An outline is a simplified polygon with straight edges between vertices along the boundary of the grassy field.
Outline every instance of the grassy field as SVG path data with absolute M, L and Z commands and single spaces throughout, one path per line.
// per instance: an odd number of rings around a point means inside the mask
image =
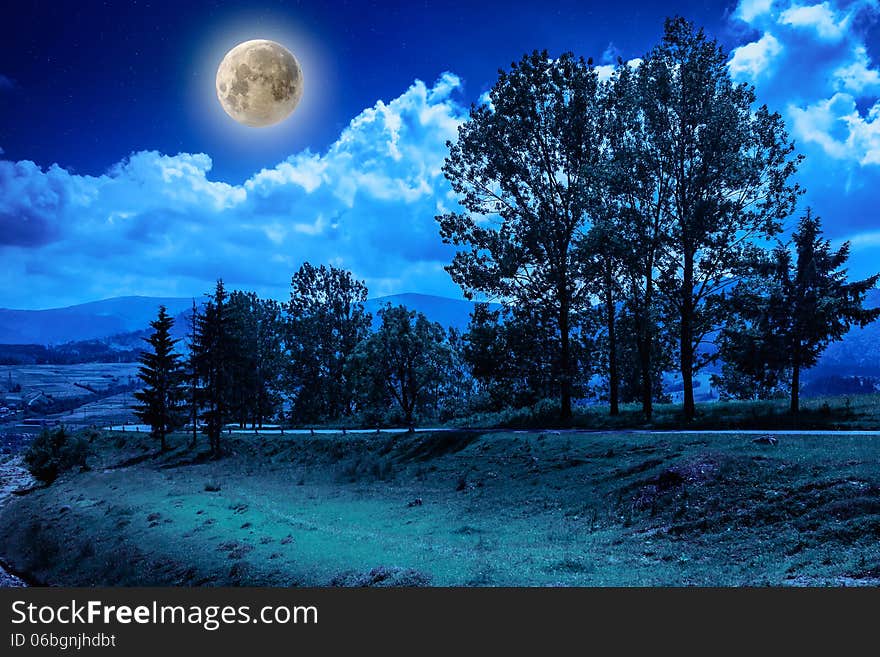
M 880 439 L 863 437 L 780 436 L 776 445 L 754 443 L 753 436 L 463 432 L 398 436 L 340 436 L 229 439 L 229 456 L 215 462 L 185 448 L 185 437 L 174 437 L 175 451 L 158 457 L 144 435 L 105 434 L 93 439 L 90 471 L 66 475 L 48 488 L 13 499 L 0 512 L 0 556 L 36 582 L 70 585 L 516 585 L 557 586 L 580 585 L 878 585 L 880 576 Z
M 10 387 L 20 386 L 22 395 L 27 396 L 40 392 L 58 398 L 79 397 L 90 390 L 102 390 L 113 384 L 126 383 L 129 377 L 137 376 L 138 363 L 88 363 L 72 365 L 28 365 L 0 366 L 0 392 L 7 394 Z
M 0 406 L 12 405 L 19 409 L 17 413 L 0 416 L 0 433 L 13 431 L 25 416 L 43 418 L 73 426 L 104 426 L 133 421 L 134 416 L 130 407 L 134 400 L 130 392 L 117 392 L 124 387 L 130 387 L 136 380 L 139 363 L 91 363 L 71 365 L 32 365 L 0 366 Z M 25 414 L 21 410 L 29 401 L 36 399 Z
M 639 404 L 621 404 L 620 415 L 609 417 L 607 405 L 582 406 L 575 408 L 573 418 L 565 423 L 566 427 L 596 430 L 610 430 L 632 428 L 659 429 L 678 429 L 684 427 L 691 429 L 865 429 L 880 430 L 880 394 L 816 396 L 802 399 L 800 413 L 794 417 L 789 411 L 789 401 L 785 399 L 761 401 L 718 401 L 697 404 L 695 420 L 684 422 L 681 404 L 656 404 L 651 422 L 645 421 Z M 480 427 L 537 428 L 553 427 L 560 424 L 558 405 L 539 403 L 536 407 L 475 415 L 452 423 L 458 426 Z

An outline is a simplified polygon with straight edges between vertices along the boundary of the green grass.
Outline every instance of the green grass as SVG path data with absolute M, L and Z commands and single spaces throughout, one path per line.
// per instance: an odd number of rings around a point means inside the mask
M 558 404 L 543 402 L 533 407 L 478 414 L 451 422 L 453 426 L 493 428 L 573 428 L 596 430 L 645 428 L 656 429 L 880 429 L 880 394 L 865 395 L 813 397 L 802 400 L 800 414 L 792 415 L 789 411 L 789 401 L 785 399 L 764 401 L 725 401 L 698 404 L 695 420 L 685 423 L 680 404 L 656 404 L 651 422 L 646 422 L 639 404 L 623 404 L 617 417 L 610 416 L 606 405 L 576 407 L 572 420 L 560 423 Z
M 50 487 L 12 501 L 0 513 L 0 553 L 16 568 L 45 583 L 70 585 L 219 584 L 286 585 L 635 585 L 837 585 L 880 584 L 880 441 L 869 437 L 784 435 L 776 446 L 755 444 L 750 436 L 565 433 L 460 433 L 393 437 L 343 436 L 231 439 L 228 456 L 216 462 L 184 449 L 185 436 L 174 437 L 175 451 L 156 457 L 144 436 L 107 435 L 95 441 L 90 472 L 65 475 Z

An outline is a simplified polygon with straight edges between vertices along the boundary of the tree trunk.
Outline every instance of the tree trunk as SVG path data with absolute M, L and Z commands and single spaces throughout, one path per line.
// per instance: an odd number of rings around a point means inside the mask
M 693 274 L 693 256 L 685 252 L 684 270 L 683 274 L 680 337 L 680 364 L 683 386 L 683 411 L 685 421 L 690 422 L 695 418 L 695 406 L 693 390 L 693 358 L 694 354 L 693 339 L 693 293 L 694 289 Z
M 560 286 L 560 313 L 559 320 L 561 347 L 560 361 L 561 373 L 560 399 L 561 407 L 560 416 L 563 421 L 568 420 L 572 417 L 571 388 L 570 344 L 569 309 L 569 300 L 567 294 L 567 287 L 563 282 Z
M 408 404 L 404 406 L 404 421 L 409 430 L 412 431 L 413 429 L 413 414 L 414 410 L 413 405 Z
M 642 391 L 642 411 L 646 421 L 651 421 L 653 410 L 652 350 L 653 346 L 653 327 L 651 323 L 653 296 L 653 280 L 652 267 L 648 266 L 643 307 L 642 325 L 638 327 L 639 343 L 638 347 L 640 360 Z
M 799 413 L 799 396 L 800 374 L 800 364 L 796 361 L 793 366 L 791 395 L 790 410 L 791 414 L 796 415 Z
M 614 302 L 612 272 L 609 263 L 605 272 L 606 317 L 608 336 L 609 364 L 609 402 L 610 408 L 609 413 L 612 417 L 619 415 L 619 375 L 617 357 L 616 330 L 616 314 Z
M 650 338 L 639 328 L 640 334 L 638 338 L 638 348 L 640 364 L 642 402 L 642 411 L 646 420 L 650 421 L 652 416 L 653 408 L 653 384 L 651 376 L 651 367 Z

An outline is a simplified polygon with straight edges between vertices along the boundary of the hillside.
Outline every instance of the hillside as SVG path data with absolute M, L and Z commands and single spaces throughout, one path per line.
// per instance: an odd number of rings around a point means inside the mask
M 66 343 L 109 339 L 127 346 L 133 343 L 128 334 L 135 333 L 136 343 L 155 316 L 159 305 L 165 305 L 169 313 L 177 319 L 177 337 L 182 337 L 193 299 L 184 297 L 146 297 L 135 296 L 107 299 L 68 307 L 42 310 L 24 310 L 0 309 L 0 345 L 58 345 Z M 414 293 L 378 297 L 367 301 L 366 308 L 375 318 L 380 309 L 387 305 L 403 305 L 423 313 L 444 326 L 453 326 L 460 329 L 466 327 L 474 304 L 468 301 Z
M 132 296 L 108 299 L 61 308 L 41 310 L 24 310 L 0 309 L 0 344 L 29 344 L 52 345 L 76 341 L 94 340 L 145 329 L 155 316 L 159 305 L 166 305 L 170 314 L 176 315 L 188 309 L 193 302 L 190 298 L 168 298 Z
M 373 315 L 374 325 L 378 324 L 378 311 L 388 305 L 395 306 L 403 305 L 410 309 L 423 313 L 431 320 L 439 323 L 446 328 L 453 327 L 459 330 L 463 330 L 467 328 L 475 302 L 462 299 L 457 299 L 414 293 L 401 294 L 379 297 L 368 300 L 365 305 L 367 311 Z M 493 308 L 501 307 L 497 304 L 491 304 Z
M 684 586 L 765 586 L 878 585 L 880 573 L 878 441 L 864 436 L 835 436 L 833 458 L 829 458 L 828 436 L 785 434 L 773 445 L 759 444 L 749 435 L 513 432 L 496 431 L 401 435 L 391 438 L 355 435 L 226 437 L 227 457 L 216 461 L 188 448 L 189 436 L 174 434 L 169 453 L 156 454 L 156 444 L 144 433 L 90 434 L 89 469 L 67 473 L 51 485 L 17 497 L 0 510 L 0 552 L 8 564 L 35 584 L 73 586 L 243 585 L 248 586 Z

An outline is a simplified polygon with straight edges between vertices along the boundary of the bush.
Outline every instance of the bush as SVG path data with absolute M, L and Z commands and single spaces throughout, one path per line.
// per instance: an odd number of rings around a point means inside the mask
M 86 464 L 86 457 L 88 453 L 88 442 L 80 436 L 69 433 L 65 427 L 43 430 L 27 449 L 24 455 L 24 461 L 29 471 L 37 480 L 50 484 L 63 472 L 77 467 L 84 468 Z

